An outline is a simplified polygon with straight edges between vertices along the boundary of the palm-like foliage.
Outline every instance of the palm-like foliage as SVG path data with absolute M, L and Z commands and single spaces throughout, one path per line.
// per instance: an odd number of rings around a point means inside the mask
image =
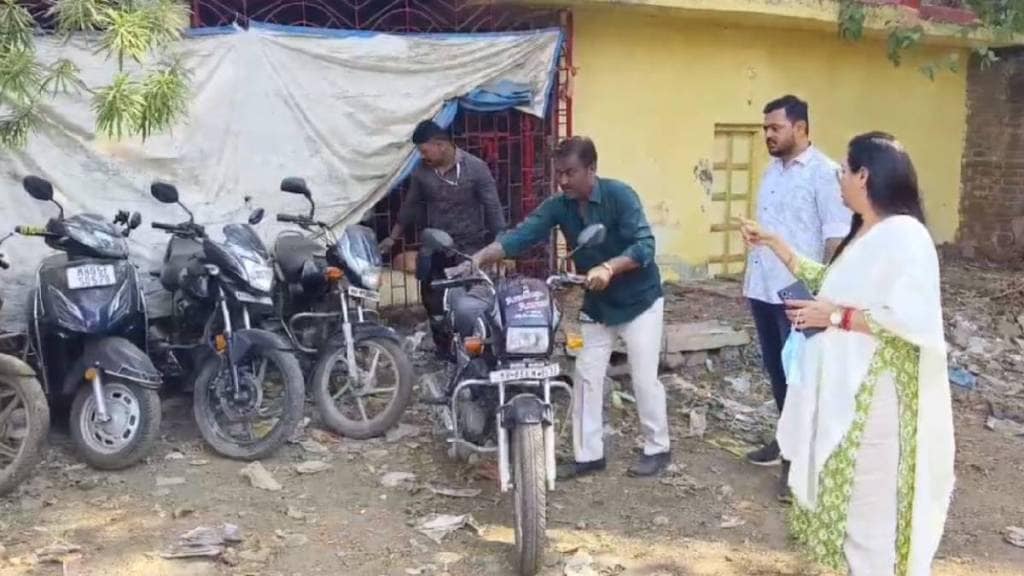
M 47 16 L 52 18 L 57 33 L 66 37 L 83 32 L 97 52 L 116 62 L 118 70 L 105 86 L 87 86 L 80 80 L 78 66 L 66 59 L 43 63 L 35 50 L 36 23 L 31 14 L 16 0 L 0 0 L 0 147 L 14 148 L 23 146 L 40 120 L 39 109 L 44 100 L 62 92 L 85 91 L 91 96 L 98 134 L 113 138 L 138 136 L 144 139 L 169 128 L 187 112 L 190 79 L 186 67 L 170 53 L 173 43 L 180 39 L 188 24 L 189 10 L 182 0 L 56 0 Z

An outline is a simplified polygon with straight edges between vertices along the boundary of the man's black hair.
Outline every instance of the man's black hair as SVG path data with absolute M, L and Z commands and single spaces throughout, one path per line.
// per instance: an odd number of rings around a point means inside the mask
M 763 113 L 768 114 L 780 109 L 784 109 L 787 119 L 794 124 L 799 121 L 805 122 L 809 130 L 809 114 L 807 102 L 793 95 L 786 95 L 768 103 L 764 108 Z
M 575 156 L 585 168 L 591 168 L 596 166 L 598 157 L 595 144 L 590 138 L 583 136 L 574 136 L 562 141 L 557 148 L 555 154 L 557 159 L 564 159 L 573 156 Z
M 416 145 L 424 144 L 432 140 L 451 141 L 451 136 L 448 131 L 442 128 L 432 120 L 424 120 L 417 125 L 412 136 L 412 142 Z

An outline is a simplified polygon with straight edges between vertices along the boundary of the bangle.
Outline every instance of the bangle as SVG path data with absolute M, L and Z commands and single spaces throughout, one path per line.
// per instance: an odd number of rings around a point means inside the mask
M 611 265 L 607 262 L 603 262 L 600 266 L 604 268 L 608 271 L 610 275 L 614 276 L 614 270 Z
M 841 328 L 846 331 L 850 331 L 852 328 L 853 318 L 855 310 L 851 308 L 845 308 L 843 311 L 843 315 L 841 324 Z

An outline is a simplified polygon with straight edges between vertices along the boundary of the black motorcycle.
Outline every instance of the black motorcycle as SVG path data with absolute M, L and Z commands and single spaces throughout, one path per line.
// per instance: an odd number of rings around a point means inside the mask
M 444 289 L 445 327 L 453 334 L 451 356 L 455 358 L 449 382 L 439 383 L 427 379 L 431 404 L 436 404 L 454 456 L 465 450 L 478 453 L 497 453 L 501 492 L 513 491 L 515 537 L 520 575 L 533 576 L 542 566 L 545 539 L 547 490 L 555 489 L 555 422 L 551 391 L 563 390 L 571 397 L 571 385 L 552 356 L 560 316 L 551 291 L 565 285 L 583 285 L 585 278 L 564 272 L 544 280 L 529 278 L 502 279 L 496 284 L 483 270 L 474 270 L 466 277 L 432 281 L 433 288 Z M 427 251 L 443 251 L 466 259 L 470 257 L 454 250 L 452 238 L 443 231 L 428 228 L 422 236 Z M 606 228 L 598 223 L 581 231 L 576 249 L 596 246 L 605 240 Z
M 45 394 L 31 367 L 20 359 L 26 351 L 26 341 L 23 334 L 0 334 L 0 496 L 9 493 L 28 476 L 42 458 L 49 425 L 50 414 Z M 4 255 L 0 253 L 0 269 L 9 269 L 9 264 Z M 0 240 L 1 245 L 14 234 L 9 234 Z M 0 310 L 4 301 L 0 299 Z
M 195 223 L 192 212 L 179 202 L 178 190 L 171 184 L 154 183 L 151 188 L 152 196 L 164 204 L 177 204 L 188 213 L 188 221 L 178 224 L 153 223 L 152 227 L 173 235 L 165 252 L 162 270 L 156 274 L 164 288 L 172 294 L 171 317 L 153 323 L 154 356 L 160 358 L 170 378 L 192 378 L 194 415 L 204 440 L 219 453 L 233 459 L 254 460 L 268 456 L 290 438 L 302 420 L 304 402 L 304 385 L 300 367 L 286 340 L 270 332 L 252 326 L 273 314 L 273 272 L 268 252 L 252 226 L 262 220 L 262 209 L 254 212 L 248 224 L 228 224 L 223 227 L 224 243 L 211 240 L 202 226 Z
M 361 225 L 348 225 L 339 239 L 328 224 L 315 220 L 315 203 L 304 179 L 288 178 L 281 182 L 281 191 L 304 196 L 311 205 L 308 215 L 278 214 L 278 221 L 297 225 L 307 232 L 320 235 L 321 242 L 297 232 L 282 233 L 276 241 L 274 251 L 279 283 L 277 303 L 288 335 L 297 348 L 316 359 L 311 380 L 311 391 L 322 419 L 332 429 L 345 436 L 361 439 L 379 436 L 397 424 L 411 400 L 414 384 L 413 367 L 395 331 L 380 324 L 378 315 L 372 306 L 380 300 L 378 292 L 382 262 L 373 230 Z
M 119 211 L 112 224 L 96 214 L 80 214 L 65 218 L 63 208 L 54 200 L 52 185 L 41 177 L 27 176 L 23 186 L 34 199 L 55 203 L 61 212 L 43 228 L 20 226 L 15 229 L 21 235 L 43 237 L 47 245 L 63 253 L 45 258 L 37 271 L 37 285 L 33 292 L 28 331 L 36 367 L 52 403 L 74 395 L 71 411 L 70 433 L 78 454 L 91 466 L 103 469 L 120 469 L 132 465 L 148 455 L 159 433 L 161 413 L 158 391 L 163 379 L 147 355 L 147 310 L 136 268 L 129 260 L 128 235 L 141 224 L 141 215 Z

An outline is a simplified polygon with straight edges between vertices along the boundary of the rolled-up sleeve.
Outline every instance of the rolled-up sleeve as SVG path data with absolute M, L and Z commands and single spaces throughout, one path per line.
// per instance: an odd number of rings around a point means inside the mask
M 851 225 L 852 213 L 843 203 L 840 190 L 839 177 L 839 167 L 830 162 L 821 164 L 816 171 L 813 184 L 817 210 L 821 228 L 822 239 L 844 238 L 848 233 Z
M 506 256 L 513 258 L 533 246 L 548 239 L 551 231 L 557 224 L 558 197 L 548 199 L 537 208 L 521 223 L 515 228 L 501 235 L 498 240 L 501 245 Z
M 618 210 L 618 231 L 621 237 L 630 243 L 620 256 L 630 258 L 640 267 L 645 267 L 653 263 L 655 255 L 655 238 L 646 217 L 640 200 L 635 191 L 627 187 L 620 199 Z

